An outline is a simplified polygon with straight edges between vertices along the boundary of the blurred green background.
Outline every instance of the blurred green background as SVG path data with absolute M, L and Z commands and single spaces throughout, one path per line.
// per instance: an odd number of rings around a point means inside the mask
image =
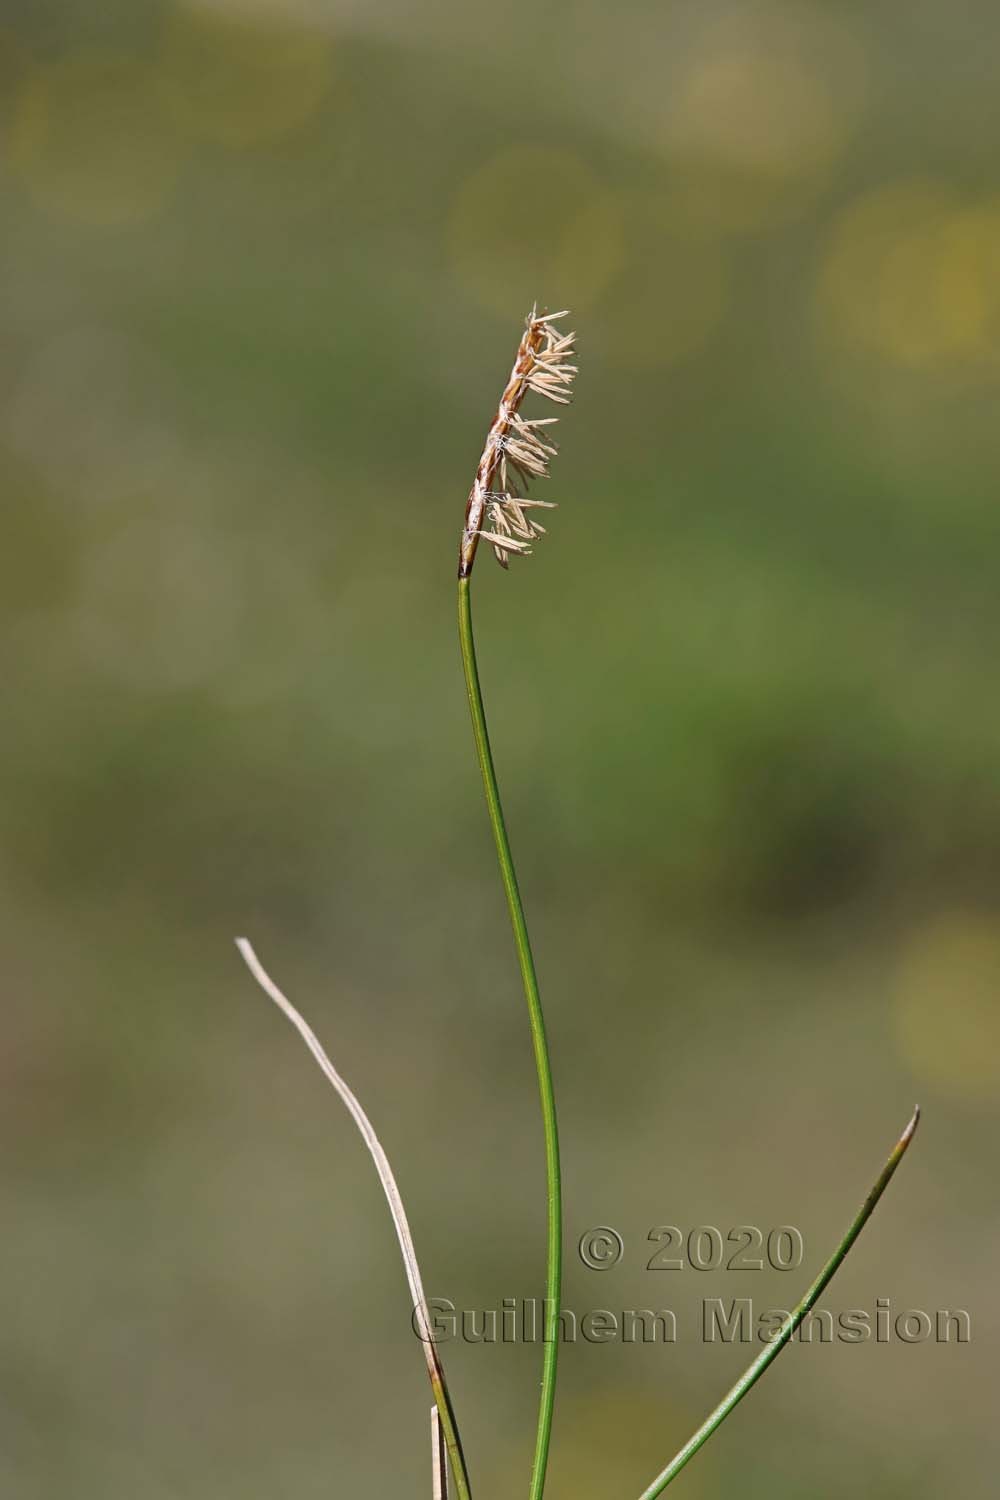
M 0 1491 L 18 1500 L 429 1495 L 428 1396 L 391 1229 L 369 1159 L 298 1041 L 244 973 L 230 939 L 243 931 L 316 1026 L 381 1129 L 407 1197 L 430 1293 L 475 1309 L 542 1292 L 544 1207 L 540 1128 L 526 1021 L 469 738 L 454 625 L 454 565 L 464 500 L 493 405 L 531 302 L 572 307 L 582 370 L 547 494 L 561 503 L 534 558 L 502 575 L 483 552 L 475 588 L 484 690 L 548 1008 L 564 1139 L 571 1307 L 673 1307 L 682 1331 L 676 1346 L 575 1345 L 563 1355 L 551 1500 L 637 1495 L 751 1353 L 696 1337 L 703 1297 L 788 1306 L 828 1253 L 919 1097 L 922 1135 L 826 1305 L 969 1309 L 972 1343 L 793 1348 L 677 1484 L 689 1499 L 858 1493 L 881 1500 L 994 1494 L 1000 946 L 1000 422 L 1000 23 L 990 1 L 854 3 L 404 4 L 399 0 L 6 1 L 0 26 L 2 827 Z M 480 1496 L 523 1493 L 532 1449 L 539 1350 L 461 1345 L 444 1350 Z M 650 1227 L 796 1224 L 806 1255 L 799 1272 L 646 1272 Z M 587 1272 L 571 1247 L 594 1224 L 617 1226 L 627 1250 L 614 1271 Z

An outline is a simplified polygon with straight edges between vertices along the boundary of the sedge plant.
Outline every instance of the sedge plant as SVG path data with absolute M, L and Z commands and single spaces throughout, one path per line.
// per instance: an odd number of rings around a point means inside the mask
M 472 572 L 482 540 L 505 571 L 511 558 L 530 556 L 534 542 L 546 532 L 535 512 L 555 505 L 524 493 L 533 480 L 546 476 L 556 451 L 550 430 L 557 417 L 524 418 L 521 407 L 532 393 L 559 405 L 568 405 L 577 368 L 574 363 L 575 335 L 556 328 L 565 313 L 539 313 L 536 307 L 528 317 L 510 373 L 489 428 L 468 499 L 459 550 L 458 585 L 458 632 L 475 750 L 526 1002 L 538 1084 L 546 1173 L 545 1319 L 539 1409 L 527 1500 L 543 1500 L 554 1413 L 559 1344 L 562 1261 L 562 1202 L 559 1137 L 549 1048 L 537 975 L 493 758 L 476 655 L 471 596 Z M 393 1219 L 432 1391 L 432 1500 L 471 1500 L 470 1478 L 442 1362 L 434 1341 L 423 1283 L 404 1206 L 388 1158 L 363 1108 L 332 1063 L 306 1021 L 268 975 L 246 938 L 236 944 L 254 978 L 293 1024 L 350 1113 L 373 1158 Z M 644 1490 L 638 1500 L 656 1500 L 708 1440 L 788 1344 L 852 1248 L 910 1145 L 921 1113 L 916 1109 L 839 1244 L 796 1306 L 706 1419 Z

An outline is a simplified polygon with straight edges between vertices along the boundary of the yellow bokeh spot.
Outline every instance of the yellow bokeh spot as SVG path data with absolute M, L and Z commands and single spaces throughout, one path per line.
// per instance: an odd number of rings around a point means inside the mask
M 897 979 L 895 1014 L 900 1051 L 918 1078 L 929 1086 L 959 1101 L 1000 1100 L 1000 921 L 956 913 L 936 921 L 914 939 L 904 954 Z
M 976 359 L 996 353 L 1000 340 L 1000 200 L 964 204 L 945 188 L 925 181 L 892 184 L 864 196 L 849 208 L 837 226 L 819 281 L 820 306 L 828 327 L 839 339 L 903 365 L 920 366 L 948 360 Z
M 591 307 L 623 261 L 621 218 L 613 195 L 576 155 L 564 150 L 526 145 L 504 149 L 471 176 L 458 191 L 448 227 L 449 248 L 459 278 L 483 306 L 509 317 L 511 305 L 529 307 L 534 299 L 556 298 L 577 311 Z
M 831 164 L 842 154 L 860 118 L 866 71 L 863 48 L 850 26 L 836 19 L 764 5 L 739 6 L 721 18 L 707 21 L 677 84 L 669 95 L 663 121 L 664 142 L 678 163 L 688 163 L 690 207 L 704 222 L 723 230 L 757 229 L 786 218 L 823 181 Z
M 704 346 L 720 324 L 728 301 L 729 275 L 727 255 L 717 239 L 688 234 L 671 196 L 638 193 L 621 196 L 620 205 L 625 241 L 625 257 L 619 275 L 610 283 L 602 307 L 603 316 L 597 330 L 598 341 L 613 362 L 641 368 L 665 367 L 678 362 Z
M 191 2 L 177 5 L 167 20 L 161 65 L 164 96 L 179 121 L 197 137 L 233 148 L 245 148 L 279 139 L 305 126 L 323 105 L 331 82 L 332 48 L 329 38 L 321 31 L 259 12 L 234 13 Z
M 760 52 L 748 51 L 712 57 L 688 76 L 676 102 L 672 124 L 680 139 L 704 153 L 743 167 L 781 175 L 805 170 L 832 157 L 842 142 L 846 127 L 828 83 L 792 58 L 770 57 Z
M 30 71 L 15 96 L 8 142 L 9 161 L 39 203 L 58 217 L 93 228 L 115 228 L 149 219 L 164 205 L 176 180 L 183 153 L 179 140 L 155 108 L 155 86 L 149 70 L 139 59 L 103 52 L 85 52 Z

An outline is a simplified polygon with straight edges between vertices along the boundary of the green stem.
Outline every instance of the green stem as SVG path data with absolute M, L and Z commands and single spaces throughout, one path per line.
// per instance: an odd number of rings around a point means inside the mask
M 528 1500 L 541 1500 L 544 1488 L 553 1416 L 558 1353 L 558 1323 L 561 1293 L 562 1229 L 560 1162 L 556 1113 L 545 1026 L 530 942 L 507 833 L 490 745 L 478 673 L 471 615 L 470 578 L 459 577 L 458 614 L 462 658 L 477 754 L 528 1007 L 541 1104 L 545 1145 L 547 1189 L 547 1242 L 546 1313 L 542 1381 L 536 1445 Z
M 916 1130 L 920 1112 L 918 1107 L 892 1152 L 886 1164 L 840 1244 L 800 1302 L 775 1335 L 709 1416 L 667 1466 L 641 1495 L 639 1500 L 655 1500 L 721 1424 L 787 1344 L 807 1314 L 818 1300 L 854 1244 L 895 1172 Z

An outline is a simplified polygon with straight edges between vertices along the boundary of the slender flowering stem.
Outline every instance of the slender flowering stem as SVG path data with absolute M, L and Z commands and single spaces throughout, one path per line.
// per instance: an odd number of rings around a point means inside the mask
M 576 336 L 553 326 L 565 313 L 539 314 L 536 306 L 530 314 L 485 441 L 468 499 L 459 553 L 458 619 L 462 659 L 477 755 L 527 1003 L 541 1104 L 546 1160 L 547 1208 L 546 1307 L 542 1379 L 535 1452 L 528 1500 L 543 1500 L 554 1406 L 557 1369 L 562 1260 L 561 1176 L 557 1122 L 547 1039 L 533 957 L 505 822 L 490 744 L 478 672 L 471 614 L 470 577 L 481 537 L 491 545 L 496 559 L 506 570 L 509 557 L 530 555 L 531 543 L 546 530 L 529 512 L 552 504 L 510 492 L 510 472 L 518 477 L 522 491 L 534 478 L 545 478 L 556 449 L 549 430 L 556 418 L 524 419 L 520 409 L 530 391 L 561 406 L 568 404 L 576 367 L 572 362 Z
M 310 1026 L 265 970 L 249 941 L 242 937 L 236 939 L 236 946 L 254 979 L 297 1030 L 325 1076 L 348 1110 L 371 1155 L 386 1198 L 396 1232 L 415 1315 L 419 1320 L 421 1342 L 435 1404 L 434 1430 L 443 1440 L 454 1474 L 458 1500 L 470 1500 L 470 1489 L 465 1460 L 442 1364 L 433 1338 L 422 1278 L 405 1208 L 390 1163 L 368 1116 L 350 1087 L 336 1069 Z
M 640 1500 L 655 1500 L 711 1436 L 757 1381 L 791 1339 L 805 1317 L 817 1302 L 857 1239 L 895 1172 L 912 1139 L 919 1120 L 920 1111 L 918 1106 L 843 1239 L 795 1309 L 783 1323 L 775 1335 L 709 1416 L 667 1466 L 640 1496 Z
M 547 1187 L 547 1231 L 546 1311 L 542 1382 L 535 1453 L 529 1494 L 531 1500 L 541 1500 L 544 1489 L 554 1405 L 558 1352 L 558 1322 L 561 1294 L 562 1238 L 561 1179 L 557 1119 L 545 1026 L 529 936 L 505 823 L 489 738 L 479 678 L 473 633 L 469 576 L 459 577 L 458 611 L 462 660 L 478 759 L 527 1002 L 541 1102 L 545 1147 Z

